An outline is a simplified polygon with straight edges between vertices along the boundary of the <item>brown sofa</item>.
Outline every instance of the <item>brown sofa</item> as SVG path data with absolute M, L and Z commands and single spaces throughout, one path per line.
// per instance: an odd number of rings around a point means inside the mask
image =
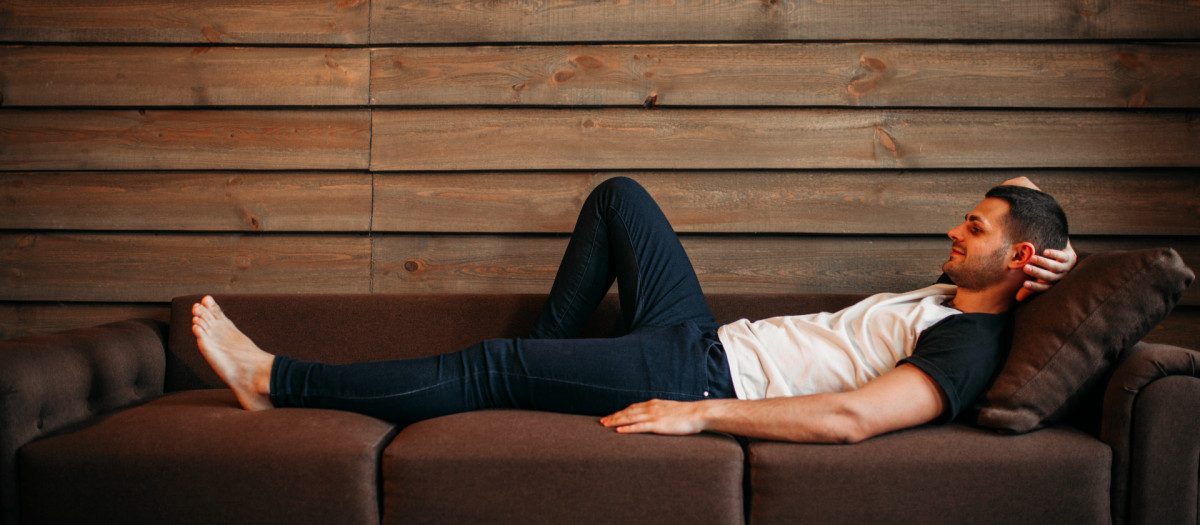
M 362 415 L 304 408 L 245 413 L 203 362 L 189 331 L 191 296 L 174 300 L 170 325 L 142 320 L 0 342 L 0 469 L 4 523 L 632 523 L 889 523 L 1196 523 L 1200 431 L 1200 352 L 1104 337 L 1112 348 L 1095 368 L 1099 378 L 1070 394 L 1070 410 L 1052 410 L 1029 431 L 995 430 L 987 399 L 957 422 L 896 432 L 853 445 L 812 445 L 755 441 L 714 434 L 679 437 L 615 434 L 590 417 L 509 410 L 486 411 L 438 418 L 402 428 Z M 227 314 L 265 349 L 299 358 L 343 362 L 425 355 L 456 349 L 484 338 L 520 336 L 530 324 L 543 298 L 531 295 L 218 295 Z M 857 295 L 745 295 L 710 296 L 718 321 L 836 309 L 857 300 Z M 609 297 L 595 315 L 586 335 L 606 335 L 616 323 L 616 302 Z M 1065 282 L 1036 301 L 1055 309 L 1053 292 L 1080 294 Z M 1081 265 L 1068 279 L 1095 281 Z M 1183 290 L 1166 290 L 1168 311 Z M 1089 323 L 1100 313 L 1089 307 L 1079 314 Z M 1031 326 L 1018 310 L 1017 331 Z M 1020 359 L 1015 338 L 1009 365 Z M 1111 307 L 1110 294 L 1096 299 Z

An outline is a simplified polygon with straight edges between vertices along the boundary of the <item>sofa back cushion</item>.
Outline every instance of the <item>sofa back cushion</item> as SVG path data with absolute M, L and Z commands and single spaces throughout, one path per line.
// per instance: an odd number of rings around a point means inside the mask
M 252 295 L 218 295 L 214 297 L 231 320 L 264 350 L 300 359 L 336 363 L 358 362 L 427 356 L 454 351 L 486 339 L 524 336 L 539 312 L 546 296 L 537 294 L 388 295 L 382 294 L 326 295 Z M 713 294 L 707 298 L 718 322 L 725 323 L 744 317 L 752 319 L 841 309 L 864 297 L 860 295 L 802 294 Z M 167 356 L 165 388 L 166 392 L 202 388 L 220 388 L 224 386 L 206 364 L 191 332 L 191 306 L 203 296 L 182 296 L 173 301 Z M 612 335 L 620 329 L 619 303 L 612 294 L 600 304 L 581 337 L 602 337 Z

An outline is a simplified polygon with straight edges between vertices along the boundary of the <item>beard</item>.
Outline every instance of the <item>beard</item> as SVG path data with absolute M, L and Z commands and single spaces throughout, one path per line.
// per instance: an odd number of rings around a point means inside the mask
M 998 283 L 1004 280 L 1004 268 L 1007 256 L 1007 247 L 1002 247 L 989 254 L 982 256 L 979 260 L 972 262 L 964 256 L 963 260 L 957 263 L 949 259 L 942 267 L 943 271 L 953 280 L 954 284 L 963 289 L 977 291 Z

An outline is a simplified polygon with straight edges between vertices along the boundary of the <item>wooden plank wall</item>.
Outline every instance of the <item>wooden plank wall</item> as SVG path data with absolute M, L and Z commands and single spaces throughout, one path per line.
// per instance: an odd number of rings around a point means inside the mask
M 547 290 L 578 206 L 591 187 L 614 174 L 635 177 L 657 196 L 682 236 L 708 292 L 861 292 L 910 289 L 933 281 L 949 247 L 944 235 L 992 184 L 1026 174 L 1063 201 L 1080 251 L 1172 246 L 1195 268 L 1200 262 L 1200 4 L 1175 0 L 933 0 L 830 2 L 795 0 L 635 0 L 624 2 L 429 0 L 0 0 L 0 338 L 140 316 L 164 318 L 171 297 L 206 292 L 353 293 L 543 292 Z M 1200 348 L 1199 286 L 1150 338 Z

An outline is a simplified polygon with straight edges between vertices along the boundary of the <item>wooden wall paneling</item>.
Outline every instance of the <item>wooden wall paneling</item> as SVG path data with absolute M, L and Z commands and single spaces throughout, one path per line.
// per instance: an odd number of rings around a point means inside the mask
M 370 0 L 238 0 L 234 1 L 190 0 L 153 1 L 135 0 L 0 0 L 0 41 L 69 42 L 227 43 L 324 44 L 364 44 L 368 38 Z
M 655 110 L 612 108 L 591 110 L 545 109 L 376 110 L 373 120 L 371 170 L 654 169 L 993 168 L 1054 167 L 1168 167 L 1200 165 L 1200 114 L 1182 112 L 816 109 L 751 109 Z
M 176 296 L 199 293 L 369 293 L 370 286 L 371 245 L 366 235 L 323 235 L 286 234 L 274 235 L 213 234 L 36 233 L 10 232 L 0 234 L 0 301 L 152 302 L 165 302 Z
M 0 172 L 0 202 L 4 202 L 5 212 L 0 215 L 0 229 L 130 230 L 153 231 L 366 231 L 370 230 L 372 193 L 371 174 L 360 172 Z
M 169 305 L 156 303 L 114 303 L 40 303 L 13 302 L 0 304 L 0 339 L 89 327 L 129 319 L 153 319 L 165 322 L 169 322 Z
M 369 85 L 369 51 L 365 49 L 323 48 L 230 47 L 64 46 L 0 46 L 0 103 L 7 106 L 297 106 L 365 105 L 367 101 Z
M 888 42 L 850 43 L 600 45 L 421 47 L 382 48 L 372 49 L 371 103 L 382 105 L 527 105 L 766 106 L 906 106 L 1063 108 L 1200 107 L 1200 47 L 1195 44 L 992 43 L 982 44 Z
M 1079 171 L 1061 170 L 995 171 L 882 171 L 716 172 L 620 172 L 376 173 L 373 230 L 386 232 L 571 233 L 580 206 L 593 187 L 614 174 L 637 179 L 659 203 L 677 231 L 709 233 L 931 234 L 952 228 L 989 188 L 1015 176 L 1025 175 L 1058 199 L 1067 211 L 1073 235 L 1200 235 L 1200 174 L 1194 170 Z
M 212 169 L 248 170 L 265 169 L 365 169 L 368 165 L 370 141 L 370 112 L 363 110 L 302 110 L 23 110 L 0 110 L 0 170 L 133 170 Z
M 1147 342 L 1176 345 L 1192 349 L 1200 348 L 1200 307 L 1184 305 L 1175 308 L 1160 325 L 1153 330 L 1143 339 Z
M 371 0 L 371 43 L 481 42 L 748 41 L 795 40 L 986 39 L 1025 40 L 1094 39 L 1195 39 L 1200 33 L 1200 5 L 1170 0 L 1118 0 L 1082 3 L 1070 0 L 986 0 L 967 2 L 874 0 L 851 2 L 811 2 L 803 0 L 743 0 L 719 1 L 635 0 L 618 4 L 549 0 L 517 0 L 502 2 L 407 0 Z
M 949 255 L 949 239 L 931 236 L 814 237 L 767 235 L 747 237 L 688 235 L 681 238 L 706 292 L 746 292 L 769 293 L 798 292 L 837 293 L 866 293 L 909 290 L 930 284 L 940 275 L 940 267 Z M 375 235 L 374 291 L 381 293 L 547 293 L 567 242 L 566 237 L 481 235 Z M 1193 238 L 1136 238 L 1090 238 L 1073 240 L 1076 249 L 1086 252 L 1165 246 L 1173 246 L 1192 267 L 1200 260 L 1200 244 Z M 1200 305 L 1200 290 L 1191 289 L 1183 299 L 1184 304 Z

